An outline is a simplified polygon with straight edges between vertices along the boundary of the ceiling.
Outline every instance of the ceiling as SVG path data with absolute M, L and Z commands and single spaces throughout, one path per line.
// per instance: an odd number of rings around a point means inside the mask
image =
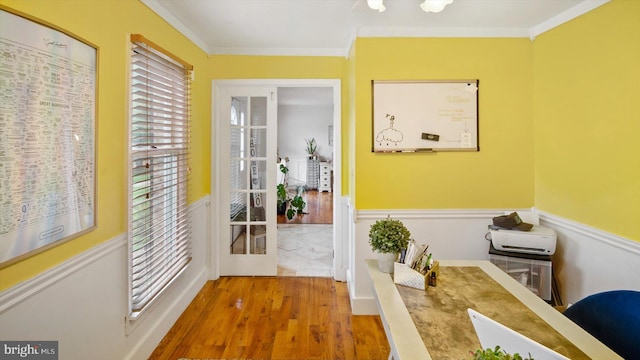
M 422 0 L 385 0 L 386 11 L 381 13 L 369 8 L 364 0 L 140 0 L 209 54 L 347 56 L 353 40 L 357 37 L 523 37 L 533 39 L 539 34 L 585 13 L 610 0 L 455 0 L 440 13 L 424 13 L 419 6 Z
M 521 37 L 533 39 L 539 34 L 585 13 L 610 0 L 455 0 L 440 13 L 424 13 L 419 6 L 423 0 L 384 0 L 386 11 L 381 13 L 368 8 L 366 0 L 140 0 L 209 54 L 258 55 L 347 56 L 354 37 Z M 333 102 L 332 88 L 325 87 L 284 87 L 278 89 L 278 105 L 330 106 Z

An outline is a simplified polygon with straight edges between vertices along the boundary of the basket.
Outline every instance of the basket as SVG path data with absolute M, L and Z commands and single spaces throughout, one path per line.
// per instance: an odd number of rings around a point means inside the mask
M 428 288 L 430 278 L 432 273 L 436 273 L 436 279 L 439 275 L 439 261 L 434 261 L 433 265 L 429 271 L 424 275 L 405 264 L 399 263 L 398 262 L 394 263 L 394 283 L 405 286 L 425 290 Z

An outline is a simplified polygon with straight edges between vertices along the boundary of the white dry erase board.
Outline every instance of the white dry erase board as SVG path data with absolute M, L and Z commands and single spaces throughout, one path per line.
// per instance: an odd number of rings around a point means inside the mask
M 479 80 L 413 81 L 380 81 L 372 80 L 373 113 L 372 152 L 459 151 L 479 151 L 478 132 L 478 90 Z

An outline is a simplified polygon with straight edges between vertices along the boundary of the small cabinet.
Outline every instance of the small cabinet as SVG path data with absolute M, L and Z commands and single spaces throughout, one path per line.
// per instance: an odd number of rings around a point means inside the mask
M 332 167 L 331 163 L 325 162 L 321 162 L 319 166 L 319 192 L 332 192 Z
M 316 159 L 307 159 L 306 188 L 308 190 L 319 190 L 319 161 Z

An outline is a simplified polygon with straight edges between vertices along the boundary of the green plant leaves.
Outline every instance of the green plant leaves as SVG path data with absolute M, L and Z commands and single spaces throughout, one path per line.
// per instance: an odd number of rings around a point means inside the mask
M 310 139 L 305 139 L 306 145 L 307 143 L 305 150 L 309 155 L 312 155 L 316 152 L 317 146 L 315 139 L 316 138 L 312 138 Z
M 382 253 L 398 253 L 401 249 L 406 248 L 412 234 L 409 231 L 400 220 L 392 219 L 389 215 L 386 219 L 378 220 L 371 226 L 369 234 L 369 243 L 374 251 Z
M 507 353 L 498 346 L 493 349 L 489 348 L 485 349 L 479 349 L 474 353 L 472 353 L 473 357 L 472 360 L 534 360 L 530 355 L 526 358 L 522 358 L 518 353 L 512 355 Z

